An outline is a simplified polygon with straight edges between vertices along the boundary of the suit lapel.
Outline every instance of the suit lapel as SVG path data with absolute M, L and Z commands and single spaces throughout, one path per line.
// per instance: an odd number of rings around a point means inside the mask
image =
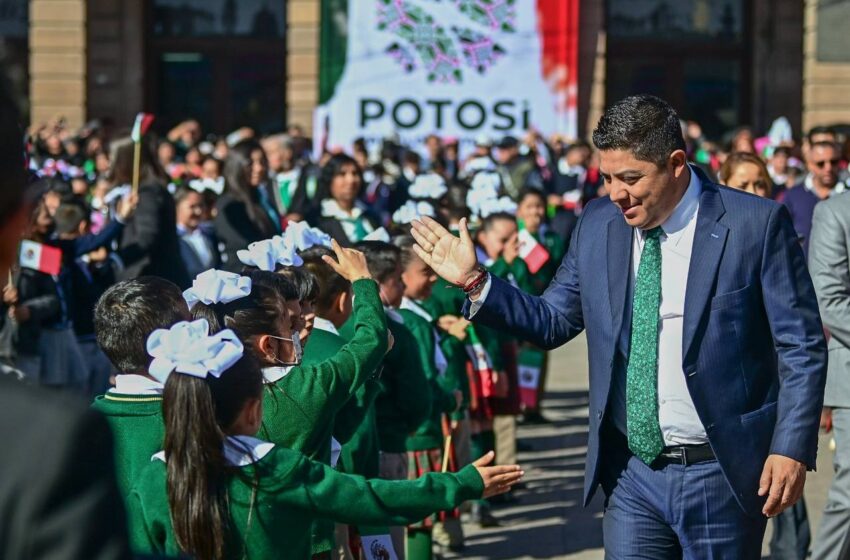
M 631 271 L 631 256 L 633 244 L 633 230 L 625 221 L 622 215 L 616 214 L 608 223 L 606 251 L 609 300 L 612 316 L 612 336 L 617 340 L 624 355 L 628 355 L 627 341 L 628 337 L 621 337 L 629 276 Z
M 683 354 L 683 363 L 687 364 L 692 361 L 691 353 L 694 340 L 715 285 L 716 277 L 728 234 L 728 228 L 719 222 L 725 211 L 717 186 L 711 182 L 701 173 L 702 191 L 691 255 L 686 290 L 684 311 Z

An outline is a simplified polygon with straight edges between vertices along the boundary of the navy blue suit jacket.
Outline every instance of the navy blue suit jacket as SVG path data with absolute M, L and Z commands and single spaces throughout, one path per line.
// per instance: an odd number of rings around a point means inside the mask
M 815 468 L 819 422 L 826 373 L 827 351 L 814 290 L 788 211 L 781 204 L 711 183 L 699 170 L 702 189 L 691 259 L 686 288 L 682 367 L 694 404 L 722 470 L 742 509 L 759 516 L 765 500 L 757 496 L 759 479 L 768 454 L 781 454 Z M 508 330 L 548 350 L 560 346 L 586 329 L 590 373 L 589 438 L 585 476 L 585 504 L 589 502 L 599 482 L 599 463 L 605 460 L 605 442 L 600 440 L 601 427 L 606 417 L 613 377 L 625 377 L 631 320 L 631 302 L 626 299 L 630 279 L 633 228 L 627 225 L 619 208 L 607 198 L 592 201 L 583 212 L 567 254 L 550 286 L 541 297 L 531 296 L 494 277 L 485 301 L 473 321 Z

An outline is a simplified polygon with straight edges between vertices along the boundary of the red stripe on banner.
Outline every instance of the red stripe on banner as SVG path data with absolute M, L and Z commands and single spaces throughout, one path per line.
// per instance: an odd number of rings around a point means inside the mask
M 578 36 L 579 0 L 537 0 L 539 33 L 541 37 L 542 49 L 542 67 L 544 76 L 554 91 L 558 93 L 559 110 L 577 107 L 578 65 Z

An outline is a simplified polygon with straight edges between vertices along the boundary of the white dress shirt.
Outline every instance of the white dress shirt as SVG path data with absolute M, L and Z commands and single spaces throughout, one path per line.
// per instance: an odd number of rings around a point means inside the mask
M 702 186 L 695 172 L 690 168 L 690 180 L 687 190 L 669 218 L 661 226 L 664 232 L 660 239 L 662 267 L 662 278 L 658 351 L 658 389 L 659 421 L 665 445 L 701 444 L 708 441 L 705 430 L 697 414 L 686 384 L 686 377 L 682 368 L 683 323 L 686 288 Z M 626 434 L 625 371 L 622 379 L 613 383 L 611 414 L 614 425 Z M 629 286 L 628 302 L 632 300 L 633 288 L 644 244 L 644 232 L 635 228 L 633 237 L 632 270 Z M 491 285 L 488 279 L 476 302 L 471 302 L 470 315 L 474 317 L 489 293 Z

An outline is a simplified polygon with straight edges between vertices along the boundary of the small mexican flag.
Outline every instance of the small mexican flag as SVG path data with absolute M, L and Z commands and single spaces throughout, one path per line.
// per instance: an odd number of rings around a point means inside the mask
M 524 229 L 521 229 L 518 234 L 519 246 L 519 255 L 525 262 L 530 273 L 535 274 L 546 264 L 550 257 L 549 253 L 543 245 L 537 241 L 531 233 Z
M 358 526 L 363 554 L 363 557 L 368 560 L 397 560 L 397 556 L 387 527 L 374 527 Z
M 53 276 L 58 275 L 61 267 L 61 261 L 62 253 L 60 249 L 32 241 L 28 240 L 21 241 L 19 263 L 21 267 L 33 269 Z
M 132 142 L 139 143 L 150 127 L 154 119 L 154 114 L 141 112 L 137 114 L 131 134 Z
M 480 340 L 473 326 L 469 325 L 467 329 L 468 336 L 467 337 L 465 348 L 471 362 L 473 371 L 479 376 L 481 383 L 482 396 L 486 398 L 494 396 L 496 392 L 493 381 L 493 369 L 491 359 L 487 351 Z
M 518 371 L 520 395 L 521 403 L 527 408 L 532 409 L 536 409 L 538 404 L 538 392 L 545 355 L 542 351 L 531 348 L 524 348 L 520 350 L 518 357 Z

